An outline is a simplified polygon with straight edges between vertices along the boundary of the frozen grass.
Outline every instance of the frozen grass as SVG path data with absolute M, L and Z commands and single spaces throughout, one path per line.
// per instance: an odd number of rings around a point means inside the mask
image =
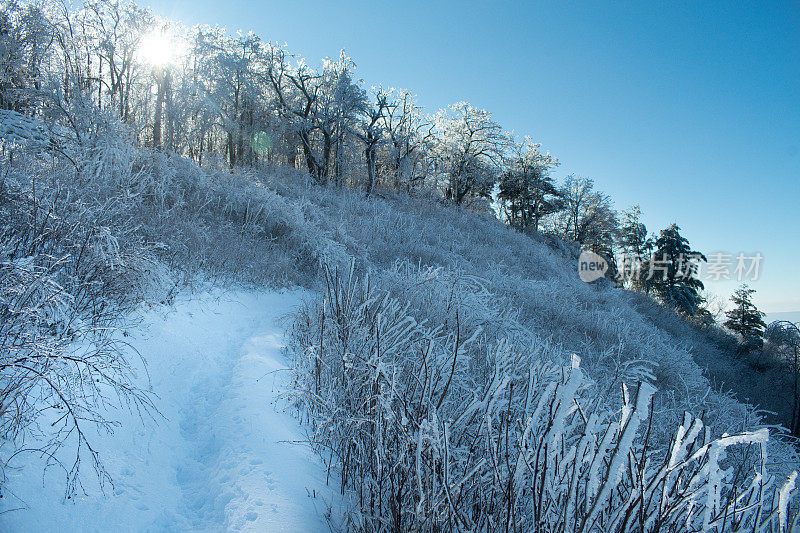
M 796 525 L 797 514 L 782 503 L 794 489 L 794 473 L 783 486 L 767 475 L 768 429 L 714 438 L 703 421 L 685 413 L 682 422 L 674 424 L 666 441 L 658 425 L 668 422 L 651 404 L 656 387 L 642 380 L 633 388 L 621 386 L 621 410 L 607 403 L 581 369 L 579 357 L 535 336 L 512 330 L 490 342 L 484 334 L 493 314 L 472 300 L 455 303 L 451 324 L 416 320 L 409 303 L 392 296 L 369 279 L 359 280 L 350 268 L 343 272 L 326 271 L 324 296 L 299 311 L 292 331 L 297 399 L 309 415 L 310 439 L 356 504 L 349 515 L 350 528 L 367 531 L 436 530 L 536 531 L 779 530 Z

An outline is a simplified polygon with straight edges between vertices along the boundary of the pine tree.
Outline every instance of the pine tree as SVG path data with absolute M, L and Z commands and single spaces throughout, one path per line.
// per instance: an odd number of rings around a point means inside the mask
M 699 293 L 704 287 L 703 283 L 696 277 L 696 267 L 699 260 L 707 260 L 703 254 L 692 250 L 687 239 L 680 235 L 678 224 L 672 224 L 661 232 L 655 243 L 655 251 L 648 262 L 645 274 L 646 278 L 644 282 L 648 291 L 653 290 L 663 302 L 674 307 L 679 312 L 692 317 L 696 312 L 703 300 Z
M 740 287 L 731 297 L 731 301 L 735 307 L 726 313 L 727 319 L 724 323 L 724 325 L 742 337 L 743 344 L 748 350 L 754 348 L 760 348 L 763 344 L 763 336 L 766 325 L 763 319 L 764 313 L 758 310 L 752 300 L 752 294 L 756 292 L 745 284 Z

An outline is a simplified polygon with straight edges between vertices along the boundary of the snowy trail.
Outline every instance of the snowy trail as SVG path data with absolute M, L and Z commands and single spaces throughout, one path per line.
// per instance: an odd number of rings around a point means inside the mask
M 113 413 L 123 426 L 112 436 L 98 434 L 94 440 L 115 483 L 102 494 L 87 471 L 86 495 L 64 500 L 62 473 L 50 468 L 43 480 L 39 462 L 29 459 L 26 471 L 11 473 L 9 486 L 14 494 L 3 498 L 2 511 L 24 506 L 23 510 L 0 514 L 0 529 L 7 531 L 331 531 L 325 514 L 336 515 L 341 503 L 334 490 L 326 485 L 326 472 L 308 446 L 296 443 L 305 437 L 296 419 L 284 411 L 287 382 L 286 362 L 282 353 L 282 327 L 275 321 L 293 310 L 304 294 L 299 292 L 267 293 L 238 292 L 231 294 L 204 294 L 179 303 L 165 315 L 163 310 L 146 313 L 143 327 L 134 332 L 131 344 L 145 357 L 164 420 L 143 422 L 126 411 Z

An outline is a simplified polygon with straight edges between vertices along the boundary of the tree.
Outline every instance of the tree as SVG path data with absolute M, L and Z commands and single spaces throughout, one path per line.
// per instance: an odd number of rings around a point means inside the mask
M 377 148 L 379 144 L 383 139 L 383 130 L 381 126 L 381 119 L 383 118 L 388 106 L 387 95 L 383 90 L 379 89 L 375 93 L 375 102 L 362 107 L 363 119 L 359 124 L 356 135 L 364 145 L 364 154 L 367 172 L 367 178 L 366 195 L 370 196 L 375 183 Z
M 702 302 L 702 298 L 698 292 L 704 288 L 703 283 L 697 277 L 698 261 L 706 261 L 705 256 L 699 252 L 691 250 L 688 240 L 679 234 L 680 227 L 674 223 L 662 231 L 654 243 L 655 251 L 647 263 L 648 270 L 645 282 L 648 292 L 654 291 L 664 303 L 673 306 L 677 311 L 689 316 L 693 316 Z
M 341 166 L 346 135 L 355 128 L 359 110 L 364 109 L 366 94 L 353 78 L 354 62 L 342 51 L 337 61 L 324 60 L 321 74 L 316 73 L 301 60 L 293 67 L 289 65 L 288 57 L 284 49 L 272 45 L 269 50 L 265 77 L 275 95 L 281 116 L 291 124 L 299 137 L 309 174 L 318 183 L 328 183 L 332 169 L 337 184 L 341 184 L 342 178 Z M 335 169 L 332 161 L 335 154 L 336 160 Z
M 409 91 L 391 89 L 387 92 L 390 102 L 382 116 L 382 127 L 388 138 L 388 156 L 386 162 L 392 176 L 396 190 L 404 189 L 410 191 L 411 186 L 424 180 L 427 174 L 425 171 L 426 149 L 435 138 L 434 133 L 435 123 L 426 119 Z
M 98 96 L 102 95 L 104 86 L 108 97 L 106 103 L 115 108 L 122 119 L 128 123 L 130 117 L 132 92 L 131 87 L 137 80 L 137 64 L 135 60 L 137 49 L 140 45 L 145 31 L 153 24 L 152 15 L 132 2 L 121 2 L 117 0 L 92 0 L 84 4 L 85 15 L 84 20 L 85 27 L 91 31 L 98 60 Z M 98 105 L 105 105 L 101 96 L 98 100 Z M 168 72 L 161 71 L 161 76 L 169 76 Z M 159 94 L 162 84 L 168 81 L 159 82 Z
M 569 175 L 560 190 L 563 201 L 564 209 L 557 212 L 549 221 L 550 228 L 562 238 L 576 242 L 583 248 L 591 250 L 599 254 L 608 262 L 609 266 L 606 276 L 612 278 L 616 277 L 617 267 L 614 258 L 614 244 L 619 231 L 619 222 L 610 197 L 602 192 L 594 190 L 594 180 Z
M 316 130 L 321 134 L 323 147 L 323 163 L 327 181 L 332 177 L 337 185 L 343 185 L 343 168 L 347 135 L 356 129 L 359 116 L 368 106 L 367 96 L 364 90 L 354 78 L 355 62 L 342 50 L 336 61 L 327 59 L 323 61 L 320 89 L 316 108 L 313 117 Z
M 732 294 L 731 301 L 735 307 L 726 313 L 727 320 L 723 324 L 728 328 L 741 336 L 743 348 L 748 351 L 759 348 L 763 345 L 764 330 L 766 325 L 763 319 L 764 313 L 758 310 L 752 300 L 752 296 L 756 291 L 744 284 Z
M 648 238 L 646 225 L 641 222 L 641 210 L 639 205 L 634 205 L 627 211 L 622 214 L 624 219 L 620 229 L 620 235 L 619 242 L 620 246 L 626 253 L 630 253 L 639 256 L 643 256 L 651 251 L 653 244 L 652 239 Z
M 645 290 L 641 273 L 644 263 L 651 252 L 654 245 L 654 238 L 648 237 L 646 225 L 641 222 L 641 210 L 639 205 L 634 205 L 627 211 L 623 213 L 623 221 L 620 227 L 618 245 L 624 255 L 621 267 L 623 272 L 623 279 L 631 289 Z
M 554 228 L 558 234 L 567 239 L 578 242 L 583 245 L 593 245 L 606 246 L 614 240 L 619 228 L 619 223 L 611 200 L 609 196 L 594 189 L 594 182 L 590 179 L 569 175 L 561 189 L 561 194 L 564 200 L 564 210 L 558 214 L 554 221 Z
M 47 65 L 51 56 L 53 40 L 49 22 L 43 9 L 35 4 L 12 0 L 0 2 L 0 109 L 9 110 L 32 116 L 47 73 Z
M 278 108 L 283 119 L 290 123 L 298 135 L 309 174 L 314 181 L 321 184 L 327 180 L 326 164 L 327 159 L 321 163 L 315 152 L 312 135 L 316 128 L 314 120 L 321 84 L 321 77 L 300 61 L 294 68 L 290 66 L 285 49 L 272 45 L 269 50 L 268 66 L 266 76 L 276 98 Z M 327 149 L 326 156 L 330 153 Z
M 503 204 L 503 210 L 509 225 L 523 230 L 530 227 L 538 232 L 541 219 L 562 209 L 564 205 L 563 197 L 549 173 L 550 169 L 558 165 L 558 161 L 549 154 L 539 153 L 540 144 L 534 144 L 528 138 L 525 143 L 513 145 L 508 171 L 504 172 L 500 182 L 498 198 Z
M 445 197 L 460 205 L 468 196 L 489 196 L 493 184 L 497 181 L 497 175 L 503 161 L 503 156 L 509 140 L 499 124 L 493 121 L 490 112 L 476 108 L 465 102 L 460 102 L 449 107 L 449 114 L 441 113 L 436 118 L 438 138 L 435 154 L 437 168 L 446 175 Z

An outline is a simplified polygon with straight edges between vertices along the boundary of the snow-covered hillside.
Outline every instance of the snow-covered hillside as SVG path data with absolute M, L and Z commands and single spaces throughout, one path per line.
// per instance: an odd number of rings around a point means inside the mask
M 127 339 L 146 361 L 157 406 L 164 418 L 140 421 L 135 413 L 119 412 L 110 415 L 122 423 L 114 435 L 93 435 L 94 443 L 114 482 L 102 493 L 91 475 L 84 476 L 85 493 L 65 500 L 63 472 L 54 466 L 42 478 L 42 459 L 25 458 L 25 469 L 11 472 L 0 515 L 0 530 L 9 531 L 328 531 L 331 507 L 335 518 L 340 511 L 336 491 L 327 487 L 326 472 L 304 441 L 304 434 L 296 419 L 287 410 L 286 397 L 288 374 L 283 352 L 282 317 L 291 312 L 304 295 L 303 291 L 223 293 L 217 290 L 179 298 L 174 307 L 149 309 L 142 317 L 142 324 Z

